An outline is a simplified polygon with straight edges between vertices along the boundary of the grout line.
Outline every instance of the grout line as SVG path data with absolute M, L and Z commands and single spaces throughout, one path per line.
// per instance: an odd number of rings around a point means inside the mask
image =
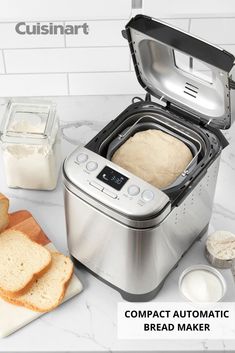
M 123 93 L 112 94 L 114 93 L 110 94 L 109 93 L 103 94 L 98 94 L 100 93 L 94 94 L 88 94 L 72 93 L 71 92 L 70 97 L 83 96 L 91 97 L 95 97 L 100 96 L 100 97 L 109 96 L 115 96 L 113 97 L 119 96 L 121 97 L 126 96 L 130 96 L 132 97 L 134 95 L 142 96 L 144 97 L 146 93 L 143 88 L 143 93 L 141 92 L 134 91 L 130 91 L 130 93 L 121 94 Z M 59 97 L 63 96 L 62 94 L 61 96 L 53 96 L 55 97 Z M 64 96 L 64 97 L 68 97 L 66 96 Z M 53 97 L 52 95 L 51 97 Z
M 76 22 L 80 21 L 95 22 L 99 21 L 100 22 L 104 22 L 102 21 L 106 22 L 113 21 L 119 22 L 117 21 L 124 21 L 129 20 L 129 17 L 125 17 L 127 18 L 116 18 L 106 19 L 108 18 L 102 19 L 92 19 L 90 20 L 86 18 L 78 20 L 65 20 L 64 19 L 65 23 Z
M 193 20 L 194 19 L 225 19 L 235 19 L 235 13 L 230 16 L 229 15 L 219 16 L 208 16 L 210 15 L 204 16 L 193 16 L 193 14 L 188 14 L 188 16 L 173 17 L 159 17 L 159 19 L 179 19 L 183 20 L 184 19 L 186 20 L 190 18 Z
M 127 48 L 128 46 L 128 44 L 124 45 L 117 45 L 97 46 L 77 46 L 79 47 L 71 46 L 66 46 L 66 49 L 84 49 L 88 48 L 92 49 L 101 48 Z M 56 49 L 65 49 L 64 46 L 56 47 L 50 46 L 52 47 L 24 47 L 8 48 L 4 47 L 0 48 L 0 49 L 5 50 L 10 50 L 8 51 L 15 50 L 36 50 L 47 49 L 51 50 Z
M 100 96 L 98 97 L 111 96 L 116 97 L 116 96 L 120 97 L 129 96 L 131 100 L 131 97 L 132 99 L 133 95 L 138 94 L 138 96 L 145 96 L 145 93 L 136 93 L 131 92 L 133 93 L 129 93 L 121 94 L 123 93 L 115 94 L 98 94 L 100 93 L 94 94 L 70 94 L 70 97 L 75 97 L 79 96 L 86 97 L 95 97 Z M 31 95 L 26 94 L 22 95 L 11 95 L 1 96 L 0 98 L 3 99 L 1 98 L 24 97 L 32 97 L 39 98 L 50 97 L 51 99 L 56 98 L 67 98 L 68 96 L 68 94 L 64 95 L 66 94 L 50 94 L 44 95 L 40 94 L 36 95 Z
M 108 18 L 100 19 L 91 19 L 83 18 L 75 20 L 61 20 L 63 19 L 58 20 L 58 19 L 54 20 L 50 19 L 51 20 L 42 20 L 38 19 L 33 21 L 34 20 L 28 20 L 24 21 L 24 22 L 33 24 L 38 22 L 43 23 L 49 23 L 51 22 L 56 24 L 57 23 L 64 23 L 84 21 L 91 22 L 98 22 L 121 21 L 125 21 L 129 19 L 128 17 L 124 18 L 114 18 L 106 19 Z M 188 20 L 189 18 L 194 19 L 235 19 L 235 14 L 222 16 L 196 16 L 192 16 L 192 14 L 188 14 L 188 16 L 171 17 L 167 16 L 159 17 L 159 19 L 166 20 L 168 19 L 171 20 L 177 19 L 182 20 Z M 13 21 L 8 21 L 0 20 L 0 25 L 9 24 L 14 24 L 18 23 L 21 19 Z
M 126 48 L 129 46 L 127 45 L 118 45 L 96 46 L 67 46 L 67 43 L 65 47 L 61 45 L 60 47 L 47 46 L 49 47 L 13 47 L 10 48 L 6 47 L 1 47 L 0 50 L 11 51 L 16 50 L 14 51 L 23 50 L 52 50 L 65 49 L 94 49 L 101 48 L 99 49 L 112 48 L 110 49 L 117 48 Z M 234 43 L 213 43 L 216 45 L 222 45 L 220 46 L 227 45 L 235 45 L 235 41 Z
M 25 20 L 26 24 L 35 24 L 39 22 L 44 24 L 45 23 L 49 23 L 51 22 L 56 24 L 61 23 L 77 22 L 84 21 L 91 22 L 106 21 L 104 22 L 113 21 L 125 21 L 129 19 L 129 17 L 125 17 L 127 18 L 116 18 L 106 19 L 108 18 L 100 19 L 91 19 L 83 18 L 75 20 L 69 20 L 63 19 L 57 20 L 59 19 L 54 20 L 50 19 L 51 20 L 39 20 L 41 19 L 33 20 Z M 15 24 L 23 20 L 21 19 L 17 20 L 17 19 L 14 21 L 8 21 L 0 20 L 0 24 Z
M 131 69 L 131 65 L 132 59 L 131 54 L 129 54 L 129 71 L 133 71 Z
M 4 69 L 4 74 L 7 74 L 6 65 L 5 55 L 4 50 L 1 50 L 2 54 L 3 63 Z
M 223 46 L 224 44 L 224 46 L 229 45 L 235 45 L 235 43 L 220 43 L 216 44 L 219 45 Z
M 188 32 L 190 32 L 191 28 L 191 18 L 189 18 L 188 28 Z
M 14 72 L 7 73 L 7 75 L 44 75 L 55 75 L 62 74 L 60 75 L 69 74 L 89 74 L 104 73 L 102 74 L 109 73 L 114 73 L 112 74 L 119 73 L 131 73 L 134 71 L 128 71 L 130 70 L 123 71 L 123 70 L 121 71 L 75 71 L 67 72 L 69 71 L 53 72 L 25 72 L 21 73 L 17 72 L 14 73 Z M 1 73 L 0 75 L 1 77 Z
M 111 48 L 109 49 L 118 48 L 126 48 L 129 46 L 127 45 L 118 45 L 96 46 L 76 46 L 78 47 L 72 46 L 67 46 L 67 44 L 66 43 L 66 47 L 62 46 L 58 47 L 52 47 L 54 46 L 48 47 L 18 47 L 12 48 L 14 47 L 9 48 L 5 47 L 1 47 L 0 50 L 10 51 L 31 50 L 52 50 L 65 49 L 100 49 Z M 234 43 L 213 43 L 216 45 L 221 45 L 219 46 L 228 45 L 235 45 L 235 41 Z
M 54 46 L 42 47 L 33 47 L 35 46 L 27 47 L 1 47 L 0 49 L 5 50 L 10 50 L 8 51 L 15 50 L 27 50 L 42 49 L 62 49 L 65 47 L 62 45 L 59 47 L 60 46 L 56 46 L 52 47 Z
M 67 73 L 66 77 L 67 75 L 67 87 L 68 95 L 70 95 L 70 86 L 69 73 Z
M 66 36 L 65 31 L 63 35 L 64 43 L 64 44 L 65 49 L 67 45 L 65 44 L 67 44 L 66 41 Z M 63 22 L 63 26 L 65 26 L 65 22 Z

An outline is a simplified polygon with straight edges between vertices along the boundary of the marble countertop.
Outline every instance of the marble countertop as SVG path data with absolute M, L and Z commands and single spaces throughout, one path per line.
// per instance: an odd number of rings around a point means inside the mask
M 79 295 L 55 310 L 47 314 L 10 336 L 0 340 L 0 352 L 19 351 L 46 351 L 69 352 L 92 351 L 162 351 L 166 350 L 173 351 L 235 351 L 235 341 L 209 340 L 178 341 L 137 340 L 117 340 L 117 305 L 122 299 L 118 293 L 83 270 L 79 269 L 76 273 L 84 285 L 84 291 Z M 79 144 L 83 144 L 96 134 L 103 126 L 123 110 L 130 102 L 131 96 L 120 96 L 112 97 L 98 96 L 96 97 L 85 97 L 53 98 L 57 102 L 61 123 L 63 158 Z M 8 196 L 11 201 L 10 212 L 25 209 L 29 210 L 40 224 L 48 236 L 60 251 L 67 253 L 66 235 L 61 176 L 56 190 L 49 192 L 14 189 L 7 188 L 4 175 L 4 169 L 1 160 L 0 165 L 0 190 Z M 209 231 L 223 229 L 235 232 L 235 189 L 234 185 L 235 177 L 235 125 L 224 133 L 231 144 L 223 152 L 220 167 L 212 217 Z M 205 261 L 203 253 L 204 238 L 193 246 L 174 271 L 167 279 L 164 286 L 154 301 L 176 301 L 181 300 L 177 283 L 180 274 L 187 266 Z M 235 286 L 232 275 L 225 269 L 224 274 L 230 282 L 226 300 L 235 302 Z

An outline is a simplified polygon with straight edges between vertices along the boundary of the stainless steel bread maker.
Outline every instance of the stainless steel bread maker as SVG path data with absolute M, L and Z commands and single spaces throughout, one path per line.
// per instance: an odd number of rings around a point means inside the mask
M 228 129 L 231 123 L 230 100 L 230 89 L 234 83 L 230 78 L 229 73 L 234 63 L 234 56 L 224 50 L 158 20 L 142 15 L 138 15 L 130 20 L 122 34 L 128 40 L 135 71 L 139 82 L 147 92 L 146 99 L 134 98 L 132 104 L 106 126 L 84 147 L 78 147 L 64 162 L 63 173 L 68 245 L 70 253 L 76 261 L 97 277 L 120 292 L 124 299 L 132 301 L 149 301 L 157 294 L 167 276 L 174 268 L 191 245 L 206 232 L 211 215 L 221 152 L 228 144 L 220 129 Z M 117 148 L 138 131 L 149 129 L 159 129 L 182 140 L 190 149 L 194 158 L 176 181 L 166 189 L 160 190 L 113 163 L 111 159 Z M 153 96 L 155 102 L 150 101 Z

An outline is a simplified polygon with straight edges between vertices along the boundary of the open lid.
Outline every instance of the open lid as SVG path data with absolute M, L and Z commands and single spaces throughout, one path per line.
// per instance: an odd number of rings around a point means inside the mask
M 145 90 L 154 96 L 168 103 L 169 109 L 184 112 L 204 123 L 220 129 L 226 129 L 230 127 L 231 123 L 229 73 L 233 66 L 234 62 L 234 56 L 221 48 L 211 44 L 173 27 L 161 21 L 142 15 L 138 15 L 132 18 L 126 26 L 126 30 L 124 33 L 128 40 L 138 80 Z

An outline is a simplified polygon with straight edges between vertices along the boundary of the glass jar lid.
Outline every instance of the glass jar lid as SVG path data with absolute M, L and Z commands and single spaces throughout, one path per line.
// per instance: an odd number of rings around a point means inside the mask
M 55 115 L 56 111 L 55 106 L 52 102 L 43 100 L 21 100 L 11 99 L 8 103 L 2 122 L 0 131 L 2 142 L 17 143 L 43 143 L 49 140 L 53 134 L 53 128 L 55 120 Z

